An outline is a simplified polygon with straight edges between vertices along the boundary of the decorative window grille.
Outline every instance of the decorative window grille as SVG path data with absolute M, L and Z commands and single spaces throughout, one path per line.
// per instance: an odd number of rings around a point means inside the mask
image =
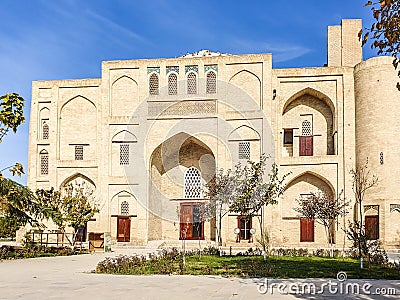
M 42 150 L 40 153 L 40 174 L 43 175 L 48 175 L 49 160 L 48 156 L 48 152 L 46 150 Z
M 201 182 L 201 175 L 199 171 L 195 168 L 191 166 L 186 172 L 184 179 L 184 197 L 187 198 L 201 198 L 201 191 L 202 187 Z
M 249 160 L 250 158 L 250 142 L 246 141 L 248 142 L 239 142 L 239 159 L 244 159 Z
M 123 143 L 124 144 L 120 144 L 120 165 L 129 165 L 129 144 Z
M 216 92 L 216 73 L 212 71 L 211 71 L 207 73 L 206 86 L 206 93 L 209 94 L 215 94 Z
M 75 145 L 75 160 L 83 160 L 83 145 Z
M 312 126 L 310 121 L 306 120 L 305 119 L 302 123 L 302 136 L 312 136 Z
M 150 95 L 158 95 L 159 93 L 159 79 L 157 74 L 153 73 L 154 74 L 151 74 L 149 81 L 149 91 Z
M 129 203 L 127 201 L 123 201 L 121 204 L 121 215 L 129 215 Z
M 188 74 L 187 79 L 187 93 L 190 94 L 197 94 L 197 77 L 195 73 L 192 72 Z
M 383 165 L 384 163 L 384 156 L 383 152 L 380 152 L 380 164 Z
M 42 128 L 42 138 L 45 139 L 49 139 L 49 126 L 45 121 Z
M 168 94 L 171 95 L 177 95 L 177 75 L 173 73 L 168 76 Z

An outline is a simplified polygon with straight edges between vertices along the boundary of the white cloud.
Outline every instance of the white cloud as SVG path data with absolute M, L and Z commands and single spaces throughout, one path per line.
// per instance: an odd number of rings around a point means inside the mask
M 295 45 L 284 43 L 274 43 L 258 42 L 241 39 L 233 39 L 230 43 L 235 51 L 243 53 L 272 53 L 274 62 L 283 62 L 291 60 L 302 56 L 312 51 L 308 48 L 301 45 Z

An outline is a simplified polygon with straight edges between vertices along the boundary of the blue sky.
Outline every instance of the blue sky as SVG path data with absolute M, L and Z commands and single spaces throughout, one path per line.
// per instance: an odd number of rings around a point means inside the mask
M 372 21 L 369 8 L 364 7 L 365 0 L 345 0 L 325 1 L 321 0 L 291 1 L 270 1 L 262 0 L 246 1 L 204 0 L 200 1 L 150 0 L 0 0 L 0 95 L 10 92 L 17 92 L 27 100 L 25 111 L 27 122 L 19 128 L 17 134 L 7 135 L 0 146 L 0 169 L 19 161 L 27 168 L 27 162 L 30 102 L 31 98 L 31 81 L 37 80 L 87 78 L 95 78 L 101 76 L 101 61 L 110 60 L 169 57 L 175 57 L 203 49 L 235 54 L 250 53 L 273 53 L 273 63 L 275 68 L 321 66 L 326 62 L 326 34 L 328 25 L 339 25 L 341 20 L 347 18 L 361 18 L 367 27 Z M 374 56 L 375 52 L 364 46 L 364 59 Z M 14 179 L 25 184 L 26 176 Z

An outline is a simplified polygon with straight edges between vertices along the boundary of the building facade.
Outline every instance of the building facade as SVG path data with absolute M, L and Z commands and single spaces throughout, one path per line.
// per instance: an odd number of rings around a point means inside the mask
M 87 226 L 88 232 L 110 232 L 114 243 L 144 245 L 151 241 L 203 240 L 207 243 L 216 239 L 216 221 L 202 218 L 203 187 L 219 169 L 228 169 L 249 159 L 257 160 L 262 153 L 269 155 L 268 163 L 277 162 L 281 175 L 288 173 L 285 192 L 276 204 L 261 211 L 262 226 L 268 231 L 272 246 L 326 247 L 324 228 L 315 222 L 302 219 L 294 209 L 298 199 L 318 190 L 333 197 L 341 196 L 351 201 L 350 213 L 341 217 L 331 230 L 337 248 L 348 244 L 342 229 L 357 216 L 350 170 L 368 160 L 371 171 L 379 177 L 379 184 L 367 193 L 363 207 L 363 217 L 373 238 L 379 238 L 387 248 L 400 248 L 400 198 L 396 192 L 400 179 L 400 165 L 397 160 L 400 149 L 400 141 L 396 137 L 400 129 L 400 94 L 396 88 L 397 77 L 390 57 L 377 57 L 362 62 L 362 50 L 357 34 L 361 27 L 361 20 L 343 20 L 341 25 L 328 27 L 328 58 L 326 67 L 272 69 L 272 54 L 232 55 L 202 51 L 177 58 L 102 62 L 102 78 L 77 80 L 33 81 L 30 126 L 28 186 L 33 189 L 53 187 L 60 190 L 69 182 L 94 192 L 90 199 L 101 210 Z M 222 236 L 224 243 L 247 243 L 260 234 L 260 224 L 256 218 L 250 220 L 228 212 L 222 219 Z

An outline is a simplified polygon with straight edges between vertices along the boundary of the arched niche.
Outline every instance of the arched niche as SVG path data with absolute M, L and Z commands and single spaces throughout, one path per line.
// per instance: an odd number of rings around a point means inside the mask
M 114 81 L 111 87 L 111 97 L 110 110 L 112 116 L 131 116 L 137 107 L 139 101 L 138 90 L 138 86 L 137 82 L 130 77 L 124 75 Z
M 229 82 L 239 87 L 240 88 L 247 94 L 252 97 L 259 107 L 261 107 L 261 81 L 259 77 L 255 74 L 247 70 L 241 70 L 234 75 L 230 78 Z
M 314 137 L 314 155 L 330 155 L 335 154 L 334 134 L 336 126 L 335 107 L 330 98 L 323 93 L 311 88 L 306 88 L 291 96 L 284 104 L 282 108 L 282 128 L 301 128 L 302 123 L 306 120 L 312 123 L 312 134 Z M 301 130 L 296 135 L 302 135 Z
M 75 160 L 75 145 L 84 145 L 84 160 L 96 160 L 97 130 L 97 110 L 95 104 L 87 98 L 82 96 L 77 96 L 67 101 L 61 108 L 59 124 L 60 123 L 59 133 L 60 141 L 60 160 Z

